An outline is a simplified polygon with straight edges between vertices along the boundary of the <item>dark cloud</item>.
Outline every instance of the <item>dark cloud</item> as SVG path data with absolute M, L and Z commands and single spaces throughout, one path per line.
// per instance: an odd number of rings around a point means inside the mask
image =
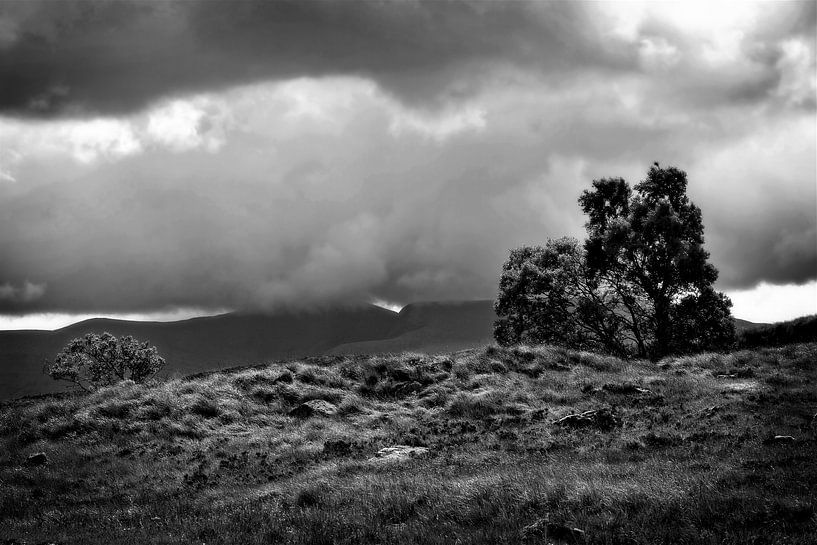
M 0 110 L 20 115 L 45 116 L 58 114 L 79 115 L 90 112 L 116 113 L 136 110 L 162 96 L 217 88 L 266 79 L 343 74 L 371 77 L 407 101 L 437 101 L 471 92 L 492 64 L 523 66 L 538 70 L 566 72 L 588 67 L 634 67 L 634 50 L 622 41 L 599 39 L 585 9 L 580 3 L 424 1 L 388 2 L 364 1 L 270 1 L 124 2 L 55 0 L 29 3 L 5 2 L 1 13 L 8 29 L 5 44 L 0 40 Z
M 40 311 L 148 311 L 175 307 L 222 308 L 319 305 L 347 300 L 376 299 L 404 302 L 425 299 L 493 297 L 500 266 L 510 248 L 564 235 L 584 236 L 576 197 L 596 177 L 622 176 L 635 184 L 654 160 L 689 171 L 691 197 L 703 209 L 707 243 L 723 289 L 751 287 L 760 282 L 799 283 L 817 278 L 817 139 L 814 110 L 814 3 L 793 4 L 734 33 L 691 31 L 649 14 L 633 30 L 619 31 L 596 4 L 560 2 L 207 2 L 16 2 L 0 4 L 0 160 L 0 314 Z

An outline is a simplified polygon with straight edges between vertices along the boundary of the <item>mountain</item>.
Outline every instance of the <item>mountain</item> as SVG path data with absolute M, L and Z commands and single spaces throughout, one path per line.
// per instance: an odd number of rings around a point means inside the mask
M 65 390 L 65 383 L 54 381 L 42 373 L 43 364 L 72 339 L 91 332 L 109 332 L 117 336 L 130 335 L 137 339 L 149 341 L 168 362 L 162 373 L 167 376 L 180 375 L 275 360 L 334 353 L 368 353 L 413 351 L 431 353 L 453 351 L 491 343 L 491 327 L 494 317 L 491 300 L 467 302 L 410 304 L 399 313 L 371 305 L 352 308 L 295 313 L 285 312 L 269 315 L 245 313 L 234 313 L 170 322 L 141 322 L 98 318 L 79 322 L 55 331 L 0 331 L 0 399 Z
M 0 331 L 0 399 L 65 390 L 65 383 L 54 381 L 42 373 L 43 364 L 55 356 L 70 340 L 90 332 L 109 332 L 117 336 L 128 335 L 154 344 L 167 363 L 162 375 L 172 376 L 313 355 L 417 352 L 422 353 L 448 353 L 492 343 L 492 328 L 495 317 L 491 300 L 451 302 L 426 302 L 409 304 L 398 313 L 372 305 L 349 308 L 295 313 L 283 312 L 275 314 L 231 313 L 172 322 L 142 322 L 98 318 L 79 322 L 55 331 Z M 736 319 L 738 332 L 751 331 L 763 325 Z
M 755 327 L 739 330 L 738 337 L 738 346 L 749 349 L 764 346 L 778 346 L 788 344 L 817 342 L 817 314 L 802 317 L 787 321 L 770 324 L 759 324 Z
M 750 330 L 769 325 L 770 324 L 764 323 L 757 323 L 737 318 L 733 318 L 734 323 L 735 327 L 737 333 Z
M 117 336 L 131 335 L 137 339 L 149 341 L 166 360 L 165 375 L 182 375 L 220 368 L 324 353 L 343 343 L 382 339 L 393 331 L 398 321 L 398 313 L 369 305 L 357 308 L 297 313 L 280 313 L 271 315 L 234 313 L 170 322 L 146 322 L 104 319 L 90 319 L 53 331 L 0 331 L 0 399 L 63 390 L 65 386 L 42 373 L 43 363 L 54 356 L 70 340 L 92 332 L 99 333 L 107 331 Z
M 491 299 L 474 301 L 413 303 L 406 306 L 400 311 L 396 325 L 385 338 L 345 343 L 337 346 L 330 351 L 333 354 L 354 354 L 394 353 L 410 351 L 429 353 L 447 353 L 492 343 L 493 322 L 496 317 Z

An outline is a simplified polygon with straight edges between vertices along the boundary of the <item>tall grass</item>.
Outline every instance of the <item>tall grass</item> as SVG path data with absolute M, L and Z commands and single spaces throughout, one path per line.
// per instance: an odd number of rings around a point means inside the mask
M 0 414 L 0 537 L 30 542 L 105 543 L 513 543 L 555 540 L 564 528 L 581 528 L 588 543 L 812 543 L 816 531 L 817 469 L 812 459 L 817 443 L 812 418 L 817 409 L 817 344 L 665 359 L 661 362 L 631 361 L 549 347 L 486 348 L 442 356 L 403 355 L 359 356 L 331 361 L 306 360 L 142 385 L 125 382 L 88 395 L 65 395 L 3 404 Z M 616 411 L 623 425 L 609 431 L 553 425 L 563 416 L 603 407 Z M 288 410 L 310 399 L 321 399 L 339 406 L 335 417 L 293 418 Z M 376 458 L 380 448 L 401 444 L 428 447 L 427 455 L 395 461 Z M 28 455 L 45 451 L 49 462 L 42 466 L 26 465 Z M 775 443 L 775 435 L 791 435 L 795 442 Z

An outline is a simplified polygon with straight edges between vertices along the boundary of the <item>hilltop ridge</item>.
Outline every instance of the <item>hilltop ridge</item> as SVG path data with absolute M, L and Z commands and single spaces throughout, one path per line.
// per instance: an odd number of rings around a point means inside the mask
M 0 399 L 64 390 L 65 384 L 55 382 L 42 373 L 43 362 L 51 358 L 71 339 L 89 333 L 107 331 L 117 336 L 128 335 L 151 342 L 166 360 L 165 376 L 183 375 L 222 368 L 329 353 L 364 353 L 413 351 L 435 353 L 475 347 L 491 343 L 492 301 L 483 301 L 418 303 L 407 305 L 399 313 L 373 305 L 362 305 L 344 308 L 265 314 L 249 312 L 236 312 L 171 322 L 146 322 L 95 318 L 76 323 L 54 331 L 0 331 Z

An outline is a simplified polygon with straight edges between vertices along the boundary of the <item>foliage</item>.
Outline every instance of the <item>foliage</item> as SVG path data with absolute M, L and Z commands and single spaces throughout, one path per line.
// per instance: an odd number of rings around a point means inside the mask
M 495 339 L 504 345 L 522 342 L 547 342 L 575 348 L 600 349 L 617 355 L 660 358 L 668 354 L 726 348 L 734 342 L 734 327 L 730 313 L 731 301 L 712 288 L 718 272 L 708 261 L 708 253 L 704 250 L 701 211 L 686 195 L 686 173 L 673 167 L 661 168 L 656 162 L 648 171 L 646 179 L 632 188 L 621 178 L 593 180 L 592 189 L 582 192 L 578 202 L 588 218 L 585 226 L 589 235 L 582 248 L 573 238 L 549 241 L 545 247 L 527 247 L 514 250 L 503 267 L 495 309 L 499 317 L 495 325 Z
M 106 332 L 101 335 L 90 333 L 81 338 L 73 339 L 61 351 L 47 369 L 47 373 L 54 379 L 72 382 L 86 391 L 90 391 L 125 380 L 141 383 L 154 376 L 165 365 L 165 360 L 158 355 L 157 349 L 146 342 L 141 342 L 129 336 L 123 336 L 118 339 L 112 334 Z
M 616 316 L 597 311 L 601 305 L 610 304 L 609 294 L 595 289 L 584 262 L 584 252 L 576 239 L 563 238 L 548 241 L 544 247 L 525 247 L 512 250 L 509 260 L 504 264 L 495 309 L 501 318 L 495 322 L 494 333 L 496 340 L 502 345 L 522 343 L 563 345 L 576 348 L 600 350 L 606 348 L 620 355 L 626 354 L 626 348 L 619 339 L 619 321 Z M 594 297 L 600 298 L 595 304 Z

